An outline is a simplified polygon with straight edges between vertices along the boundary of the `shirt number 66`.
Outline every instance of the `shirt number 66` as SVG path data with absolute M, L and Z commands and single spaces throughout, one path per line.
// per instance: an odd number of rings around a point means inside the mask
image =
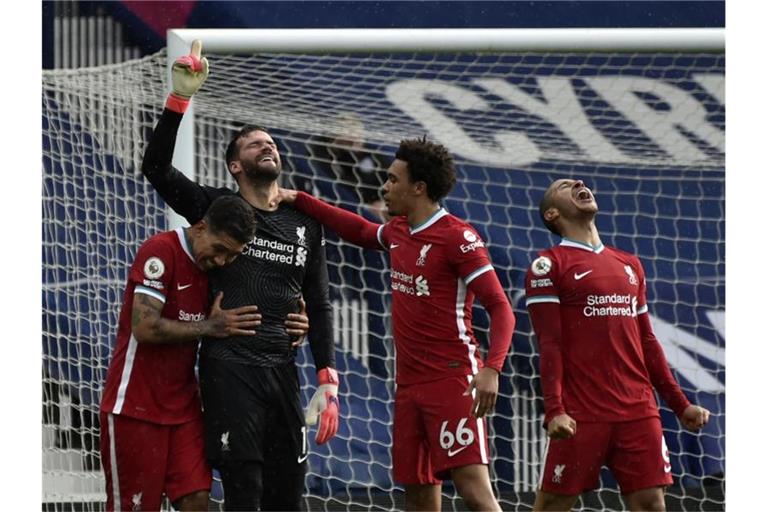
M 474 432 L 470 429 L 465 427 L 468 418 L 462 418 L 459 422 L 456 429 L 455 434 L 446 428 L 449 422 L 447 420 L 442 423 L 440 431 L 440 444 L 443 449 L 448 450 L 452 448 L 457 443 L 462 446 L 470 445 L 474 440 Z

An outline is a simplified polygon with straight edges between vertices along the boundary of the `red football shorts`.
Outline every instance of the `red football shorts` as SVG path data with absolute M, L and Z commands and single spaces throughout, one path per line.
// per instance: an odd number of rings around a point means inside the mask
M 159 510 L 165 493 L 172 503 L 189 494 L 203 490 L 211 490 L 212 473 L 204 455 L 202 418 L 178 425 L 160 425 L 124 416 L 100 412 L 101 430 L 100 444 L 102 465 L 105 475 L 107 495 L 107 510 Z
M 405 386 L 398 386 L 396 391 L 393 432 L 393 466 L 394 480 L 401 484 L 439 484 L 441 479 L 450 478 L 450 469 L 472 464 L 489 464 L 485 419 L 471 418 L 470 411 L 473 400 L 472 396 L 462 396 L 472 376 L 455 376 L 428 383 Z
M 577 432 L 573 438 L 565 440 L 548 439 L 544 460 L 544 468 L 540 477 L 539 488 L 546 492 L 567 495 L 577 495 L 599 486 L 599 476 L 602 465 L 608 466 L 619 485 L 623 495 L 643 489 L 672 484 L 671 468 L 668 450 L 662 433 L 661 422 L 657 416 L 633 421 L 607 423 L 577 422 Z

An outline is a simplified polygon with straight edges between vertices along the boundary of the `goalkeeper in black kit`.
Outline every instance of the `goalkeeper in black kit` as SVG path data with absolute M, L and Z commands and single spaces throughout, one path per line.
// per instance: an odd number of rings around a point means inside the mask
M 319 445 L 331 439 L 337 431 L 339 408 L 337 393 L 339 381 L 335 366 L 331 309 L 322 229 L 316 221 L 288 205 L 268 206 L 277 194 L 282 161 L 274 141 L 265 129 L 249 125 L 235 134 L 226 151 L 227 168 L 239 186 L 239 191 L 199 185 L 171 166 L 178 128 L 192 95 L 198 91 L 208 75 L 208 61 L 201 57 L 201 41 L 193 41 L 191 53 L 175 61 L 172 71 L 173 90 L 146 149 L 142 166 L 142 172 L 170 207 L 192 224 L 200 220 L 212 201 L 221 195 L 238 194 L 252 206 L 257 222 L 257 233 L 233 264 L 209 273 L 210 291 L 213 295 L 223 292 L 222 309 L 257 304 L 263 319 L 255 335 L 205 340 L 200 351 L 199 370 L 204 416 L 206 456 L 222 477 L 226 510 L 300 510 L 308 450 L 305 417 L 300 400 L 300 388 L 291 337 L 283 325 L 287 314 L 298 312 L 303 296 L 310 322 L 309 341 L 320 384 L 306 412 L 306 424 L 320 423 L 315 439 Z

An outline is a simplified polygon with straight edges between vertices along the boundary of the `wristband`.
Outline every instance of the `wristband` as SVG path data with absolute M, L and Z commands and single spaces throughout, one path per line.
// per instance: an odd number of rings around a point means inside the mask
M 320 385 L 327 384 L 339 385 L 339 381 L 337 371 L 333 368 L 327 367 L 319 370 L 317 374 L 318 378 L 318 382 Z
M 170 110 L 182 114 L 186 111 L 189 105 L 190 98 L 183 98 L 172 93 L 168 96 L 165 107 Z

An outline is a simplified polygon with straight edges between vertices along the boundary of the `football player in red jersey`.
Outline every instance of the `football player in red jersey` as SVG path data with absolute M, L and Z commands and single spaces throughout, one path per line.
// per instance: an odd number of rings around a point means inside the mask
M 447 212 L 439 203 L 450 191 L 456 180 L 453 159 L 444 147 L 423 139 L 401 141 L 394 161 L 387 172 L 388 179 L 383 188 L 385 201 L 391 220 L 385 224 L 373 223 L 355 214 L 327 204 L 304 193 L 281 189 L 279 199 L 290 203 L 335 231 L 343 238 L 362 247 L 389 251 L 391 264 L 392 318 L 396 351 L 396 390 L 393 432 L 393 469 L 395 481 L 405 485 L 406 510 L 441 510 L 441 479 L 451 479 L 470 510 L 501 510 L 492 490 L 487 466 L 489 462 L 485 417 L 494 407 L 498 392 L 498 377 L 511 344 L 515 320 L 511 307 L 491 264 L 485 244 L 471 225 Z M 472 328 L 472 304 L 476 296 L 487 311 L 491 319 L 489 352 L 483 362 Z
M 636 256 L 602 244 L 594 221 L 598 208 L 593 193 L 580 180 L 558 179 L 548 187 L 540 204 L 540 214 L 546 228 L 563 238 L 559 245 L 540 252 L 526 274 L 526 302 L 540 347 L 540 371 L 549 439 L 534 510 L 558 511 L 571 509 L 581 493 L 597 486 L 601 467 L 607 465 L 618 482 L 629 510 L 665 511 L 664 488 L 672 482 L 671 467 L 654 392 L 654 387 L 688 430 L 697 431 L 707 423 L 710 411 L 689 402 L 671 373 L 662 349 L 652 330 L 648 311 L 644 269 Z
M 130 270 L 119 321 L 118 334 L 101 401 L 101 456 L 107 484 L 107 510 L 159 510 L 164 493 L 178 510 L 208 510 L 208 494 L 211 483 L 211 470 L 205 459 L 202 432 L 202 418 L 195 369 L 199 336 L 220 337 L 251 334 L 262 318 L 256 305 L 225 310 L 221 309 L 222 294 L 218 294 L 209 310 L 207 270 L 228 264 L 238 256 L 255 232 L 255 220 L 248 205 L 240 197 L 228 196 L 214 201 L 203 219 L 191 227 L 157 234 L 142 244 Z M 299 336 L 306 332 L 306 316 L 290 317 L 285 326 Z

